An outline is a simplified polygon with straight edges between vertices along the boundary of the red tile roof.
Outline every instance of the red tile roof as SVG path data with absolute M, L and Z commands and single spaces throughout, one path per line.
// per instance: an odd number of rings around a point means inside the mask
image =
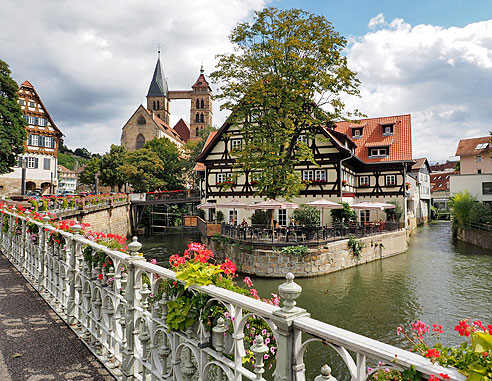
M 412 160 L 411 122 L 411 114 L 403 115 L 363 119 L 354 123 L 345 121 L 336 123 L 335 130 L 347 134 L 357 146 L 356 151 L 356 155 L 362 160 L 369 163 L 374 162 L 407 160 Z M 369 147 L 389 146 L 389 153 L 388 157 L 376 158 L 369 158 Z M 389 136 L 383 135 L 383 126 L 389 124 L 394 124 L 393 131 L 393 135 Z M 355 139 L 352 138 L 352 128 L 363 127 L 362 137 Z
M 206 87 L 209 88 L 209 85 L 203 73 L 201 73 L 195 83 L 192 87 L 193 89 L 196 88 Z
M 456 153 L 456 156 L 476 155 L 477 154 L 490 152 L 490 148 L 491 144 L 490 145 L 491 136 L 487 136 L 485 137 L 473 138 L 460 140 L 458 146 Z M 488 145 L 483 148 L 476 149 L 478 145 L 484 145 L 486 144 Z
M 418 159 L 413 159 L 415 160 L 415 164 L 413 164 L 412 169 L 413 170 L 417 170 L 421 168 L 426 163 L 427 159 L 425 158 L 416 158 Z M 430 167 L 427 168 L 430 169 Z M 428 166 L 428 163 L 427 164 Z
M 21 85 L 22 86 L 33 88 L 34 88 L 33 86 L 29 81 L 25 80 Z
M 455 171 L 453 172 L 432 173 L 430 176 L 431 190 L 431 192 L 440 191 L 449 191 L 449 179 L 450 175 L 454 174 L 458 174 L 460 172 Z
M 218 130 L 214 130 L 216 131 L 211 131 L 203 147 L 202 152 L 203 153 L 207 147 L 211 142 L 215 135 L 217 134 Z M 197 162 L 197 163 L 193 169 L 195 171 L 203 171 L 205 170 L 205 166 L 203 163 L 199 162 Z
M 189 140 L 190 136 L 190 128 L 187 122 L 186 122 L 181 118 L 176 124 L 173 128 L 180 136 L 182 140 L 186 142 Z

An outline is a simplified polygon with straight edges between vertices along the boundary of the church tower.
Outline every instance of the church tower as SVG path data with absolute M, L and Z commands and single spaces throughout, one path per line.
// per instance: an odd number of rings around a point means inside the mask
M 212 104 L 211 89 L 205 78 L 204 73 L 203 65 L 202 65 L 199 76 L 192 88 L 191 96 L 190 123 L 190 139 L 197 139 L 199 135 L 199 131 L 208 125 L 212 125 Z
M 169 108 L 168 85 L 161 68 L 160 59 L 160 54 L 159 54 L 152 80 L 148 91 L 147 98 L 147 109 L 152 112 L 160 119 L 169 125 L 169 117 L 170 115 Z

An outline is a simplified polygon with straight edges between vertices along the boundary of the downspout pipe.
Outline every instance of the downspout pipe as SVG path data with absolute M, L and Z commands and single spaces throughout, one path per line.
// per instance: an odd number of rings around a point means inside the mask
M 353 158 L 354 154 L 354 150 L 353 149 L 349 152 L 351 152 L 350 156 L 339 161 L 339 183 L 340 197 L 340 201 L 341 203 L 343 198 L 342 181 L 342 164 L 343 162 L 352 158 Z

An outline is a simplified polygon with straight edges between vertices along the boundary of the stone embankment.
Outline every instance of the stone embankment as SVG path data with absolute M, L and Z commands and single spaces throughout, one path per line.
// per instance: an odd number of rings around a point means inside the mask
M 490 250 L 492 250 L 492 233 L 490 232 L 482 231 L 473 229 L 463 228 L 459 228 L 457 237 L 460 241 L 472 244 L 476 246 Z
M 321 275 L 352 267 L 361 264 L 403 253 L 407 250 L 408 246 L 406 230 L 399 231 L 357 239 L 365 244 L 358 256 L 354 255 L 353 251 L 349 246 L 349 239 L 329 243 L 317 249 L 310 249 L 306 255 L 285 254 L 277 250 L 247 250 L 239 245 L 225 244 L 209 239 L 206 246 L 211 248 L 219 259 L 230 258 L 238 266 L 238 271 L 264 277 L 284 277 L 287 272 L 291 272 L 297 277 L 305 277 Z

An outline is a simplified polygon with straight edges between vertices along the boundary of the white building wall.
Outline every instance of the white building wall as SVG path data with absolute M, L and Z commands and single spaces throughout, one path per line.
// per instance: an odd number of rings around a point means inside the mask
M 479 201 L 484 202 L 492 202 L 492 194 L 483 194 L 483 183 L 492 183 L 492 174 L 480 174 L 482 175 L 474 174 L 462 174 L 460 175 L 450 175 L 450 191 L 451 197 L 455 194 L 459 192 L 463 192 L 467 191 Z

